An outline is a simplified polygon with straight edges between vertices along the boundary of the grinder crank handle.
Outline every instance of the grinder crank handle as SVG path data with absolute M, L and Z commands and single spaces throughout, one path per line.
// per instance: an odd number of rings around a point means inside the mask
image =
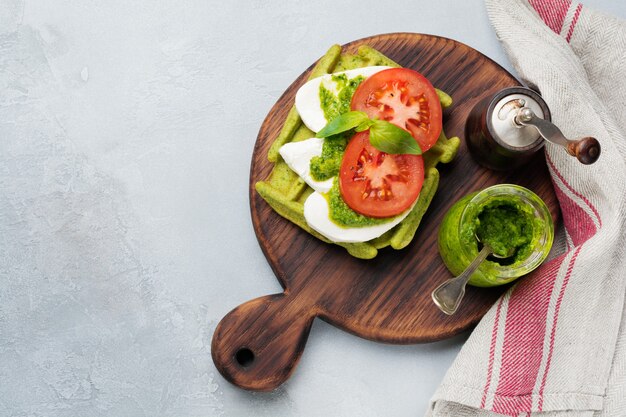
M 568 140 L 563 134 L 557 126 L 539 117 L 528 107 L 522 107 L 514 119 L 515 123 L 519 126 L 534 126 L 539 132 L 542 137 L 550 142 L 564 147 L 569 154 L 576 157 L 582 164 L 591 164 L 597 161 L 600 155 L 601 151 L 600 143 L 594 137 L 585 137 L 578 140 Z
M 218 370 L 227 380 L 241 388 L 258 391 L 271 391 L 288 379 L 300 358 L 308 336 L 314 316 L 310 312 L 310 306 L 304 306 L 298 301 L 296 296 L 284 293 L 261 297 L 247 302 L 235 308 L 222 319 L 214 333 L 211 346 L 213 360 Z

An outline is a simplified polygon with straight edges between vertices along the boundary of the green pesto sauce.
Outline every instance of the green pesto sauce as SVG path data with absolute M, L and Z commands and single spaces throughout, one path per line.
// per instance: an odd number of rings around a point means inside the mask
M 348 79 L 345 73 L 331 76 L 331 81 L 336 84 L 337 94 L 326 88 L 322 82 L 320 85 L 319 93 L 321 106 L 327 121 L 330 122 L 340 115 L 350 111 L 350 103 L 353 95 L 356 89 L 365 78 L 362 76 L 358 76 Z
M 495 269 L 504 267 L 513 270 L 521 267 L 537 248 L 544 230 L 547 226 L 541 218 L 535 216 L 533 207 L 514 196 L 498 196 L 472 209 L 472 215 L 461 222 L 464 211 L 477 193 L 474 192 L 457 201 L 444 216 L 439 229 L 438 242 L 440 254 L 447 268 L 455 275 L 459 275 L 479 253 L 482 245 L 477 241 L 476 236 L 491 246 L 496 254 L 508 254 L 509 248 L 515 248 L 514 254 L 506 259 L 489 256 L 472 276 L 469 283 L 481 287 L 487 287 L 504 284 L 518 278 L 514 276 L 506 279 L 499 278 Z
M 461 239 L 466 246 L 471 244 L 479 249 L 476 242 L 476 235 L 483 242 L 491 246 L 496 255 L 505 256 L 512 250 L 514 254 L 504 259 L 490 258 L 494 262 L 504 266 L 513 266 L 526 259 L 532 252 L 540 231 L 545 227 L 542 220 L 535 216 L 532 208 L 515 198 L 503 197 L 497 197 L 482 206 L 477 216 L 469 223 L 462 225 L 461 232 Z
M 337 94 L 326 88 L 323 83 L 320 86 L 319 93 L 321 106 L 327 121 L 331 121 L 338 116 L 350 111 L 350 103 L 355 90 L 365 78 L 361 75 L 350 79 L 344 74 L 331 76 L 331 81 L 335 83 L 337 88 Z M 348 139 L 348 132 L 333 136 L 324 139 L 321 156 L 312 158 L 310 165 L 311 177 L 317 181 L 323 181 L 338 175 L 343 155 Z
M 321 155 L 312 158 L 310 164 L 310 170 L 312 178 L 318 181 L 323 181 L 338 175 L 343 156 L 348 140 L 347 134 L 338 134 L 324 139 Z
M 332 187 L 326 196 L 328 200 L 330 209 L 329 215 L 331 220 L 338 225 L 344 227 L 360 227 L 376 225 L 386 223 L 394 219 L 394 217 L 386 218 L 373 218 L 362 215 L 354 211 L 346 204 L 341 195 L 337 179 L 335 179 Z
M 480 241 L 490 246 L 494 254 L 504 257 L 515 255 L 516 258 L 523 259 L 527 256 L 533 238 L 535 217 L 530 213 L 516 201 L 496 201 L 485 206 L 477 217 L 474 222 L 475 232 Z

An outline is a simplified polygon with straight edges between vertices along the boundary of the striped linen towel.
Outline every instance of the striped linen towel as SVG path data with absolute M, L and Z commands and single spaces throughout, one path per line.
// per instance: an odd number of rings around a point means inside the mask
M 562 212 L 566 242 L 565 252 L 545 264 L 506 293 L 493 307 L 479 324 L 465 345 L 432 400 L 428 416 L 626 416 L 626 321 L 625 317 L 626 265 L 626 22 L 567 0 L 485 0 L 489 17 L 506 52 L 523 81 L 540 92 L 550 107 L 554 122 L 569 137 L 594 136 L 600 141 L 603 153 L 594 165 L 584 166 L 555 145 L 546 144 L 545 156 Z

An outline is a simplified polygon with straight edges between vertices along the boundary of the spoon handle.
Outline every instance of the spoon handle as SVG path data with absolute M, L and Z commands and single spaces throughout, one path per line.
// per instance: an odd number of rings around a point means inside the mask
M 465 287 L 468 281 L 471 276 L 485 259 L 493 252 L 488 245 L 484 245 L 482 249 L 477 256 L 467 268 L 458 276 L 448 280 L 443 283 L 434 290 L 431 295 L 434 302 L 445 314 L 450 315 L 454 314 L 458 308 L 465 293 Z

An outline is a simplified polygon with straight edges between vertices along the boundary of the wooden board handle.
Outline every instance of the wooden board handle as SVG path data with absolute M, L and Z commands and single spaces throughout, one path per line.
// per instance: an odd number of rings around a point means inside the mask
M 311 306 L 298 303 L 296 297 L 286 294 L 276 294 L 258 298 L 245 303 L 236 308 L 224 317 L 218 325 L 213 336 L 211 348 L 213 360 L 218 370 L 228 381 L 242 388 L 259 391 L 270 391 L 282 384 L 291 374 L 303 351 L 314 317 L 311 313 Z

